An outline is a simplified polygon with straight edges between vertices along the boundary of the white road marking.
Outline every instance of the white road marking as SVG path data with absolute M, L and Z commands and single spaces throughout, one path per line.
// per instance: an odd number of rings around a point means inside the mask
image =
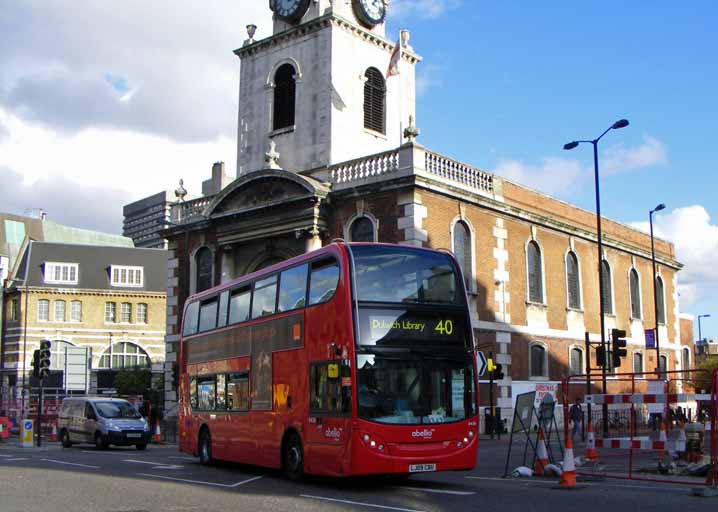
M 121 455 L 125 456 L 127 455 L 127 451 L 105 451 L 101 452 L 97 450 L 81 450 L 81 452 L 85 453 L 89 453 L 97 455 L 97 454 L 101 453 L 104 455 Z
M 152 465 L 154 469 L 178 469 L 183 468 L 183 466 L 149 461 L 145 461 L 130 459 L 123 459 L 123 462 L 126 462 L 140 464 Z
M 29 458 L 23 458 L 19 457 L 21 458 L 7 458 L 3 461 L 6 462 L 22 461 L 29 460 Z
M 186 456 L 168 456 L 169 459 L 181 460 L 192 461 L 198 461 L 198 458 Z
M 403 512 L 422 512 L 414 509 L 410 509 L 388 506 L 352 501 L 318 496 L 308 495 L 300 495 L 300 497 L 311 499 L 327 501 L 339 503 L 362 506 L 372 508 L 376 508 L 388 510 L 393 510 Z
M 444 494 L 464 496 L 473 495 L 477 492 L 461 491 L 449 490 L 429 488 L 418 487 L 406 486 L 396 486 L 393 488 L 401 489 L 417 491 L 431 493 Z
M 243 481 L 237 482 L 233 484 L 223 484 L 214 482 L 210 482 L 187 479 L 163 476 L 151 474 L 137 473 L 137 475 L 155 478 L 188 483 L 192 483 L 213 486 L 225 488 L 235 488 L 240 486 L 263 478 L 262 476 L 253 477 Z
M 13 455 L 8 455 L 0 454 L 0 457 L 5 458 L 10 458 L 15 456 Z
M 577 486 L 604 486 L 616 488 L 626 488 L 650 490 L 659 490 L 684 492 L 690 484 L 688 482 L 685 487 L 666 486 L 660 482 L 656 482 L 656 485 L 648 485 L 624 484 L 617 481 L 608 480 L 601 482 L 578 482 Z M 467 479 L 508 482 L 513 482 L 517 481 L 528 484 L 543 484 L 555 486 L 559 483 L 555 481 L 525 479 L 503 478 L 489 477 L 466 476 Z
M 51 459 L 42 459 L 43 461 L 55 463 L 60 464 L 80 467 L 92 469 L 100 469 L 100 466 L 88 465 L 77 463 L 68 462 Z

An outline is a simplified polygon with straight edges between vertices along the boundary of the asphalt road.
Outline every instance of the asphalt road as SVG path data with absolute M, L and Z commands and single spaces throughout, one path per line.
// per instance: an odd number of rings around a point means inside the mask
M 343 480 L 308 478 L 300 482 L 291 482 L 277 472 L 227 463 L 204 468 L 197 459 L 178 452 L 174 446 L 150 446 L 144 453 L 131 448 L 112 448 L 103 452 L 82 444 L 65 450 L 55 443 L 42 448 L 21 449 L 14 443 L 0 444 L 0 511 L 127 512 L 162 511 L 327 511 L 344 510 L 405 511 L 547 511 L 570 510 L 576 511 L 663 510 L 716 510 L 718 498 L 692 497 L 688 487 L 618 480 L 597 480 L 581 482 L 575 490 L 558 490 L 556 480 L 521 480 L 501 478 L 507 446 L 505 442 L 483 441 L 480 446 L 480 466 L 471 472 L 443 473 L 417 475 L 404 482 L 382 478 L 368 478 Z

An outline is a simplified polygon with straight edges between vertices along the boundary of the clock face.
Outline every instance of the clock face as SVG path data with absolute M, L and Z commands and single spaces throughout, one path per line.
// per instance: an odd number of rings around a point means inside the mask
M 377 25 L 383 22 L 386 14 L 386 7 L 385 0 L 354 0 L 354 9 L 357 16 L 361 22 L 370 27 Z
M 273 9 L 277 16 L 282 19 L 289 22 L 295 22 L 301 19 L 308 9 L 310 0 L 274 0 L 273 5 Z

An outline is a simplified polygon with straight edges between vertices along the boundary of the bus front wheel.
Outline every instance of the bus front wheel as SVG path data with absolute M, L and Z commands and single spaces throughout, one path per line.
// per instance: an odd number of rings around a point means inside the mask
M 200 435 L 199 444 L 199 453 L 200 463 L 203 465 L 209 465 L 213 463 L 212 456 L 211 437 L 208 429 L 203 429 Z
M 284 444 L 283 457 L 283 463 L 285 472 L 290 479 L 295 481 L 301 479 L 304 473 L 303 466 L 304 462 L 303 451 L 301 440 L 295 432 L 288 435 L 288 436 Z

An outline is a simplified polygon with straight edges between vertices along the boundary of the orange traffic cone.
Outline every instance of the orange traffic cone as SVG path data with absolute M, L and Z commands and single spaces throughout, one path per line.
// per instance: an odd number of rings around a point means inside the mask
M 49 441 L 54 442 L 58 441 L 57 428 L 56 423 L 53 423 L 52 426 L 51 432 L 49 437 Z
M 158 443 L 161 442 L 161 434 L 160 423 L 157 419 L 156 423 L 153 441 Z
M 549 463 L 547 449 L 545 442 L 545 438 L 542 426 L 539 430 L 539 435 L 537 447 L 536 460 L 534 468 L 534 476 L 544 476 L 544 469 Z
M 566 445 L 564 455 L 563 471 L 560 478 L 560 486 L 564 488 L 572 488 L 576 486 L 576 473 L 572 442 L 570 436 L 566 436 Z
M 597 454 L 595 446 L 595 439 L 592 424 L 591 422 L 588 423 L 587 438 L 587 443 L 586 447 L 585 458 L 592 461 L 597 459 Z

